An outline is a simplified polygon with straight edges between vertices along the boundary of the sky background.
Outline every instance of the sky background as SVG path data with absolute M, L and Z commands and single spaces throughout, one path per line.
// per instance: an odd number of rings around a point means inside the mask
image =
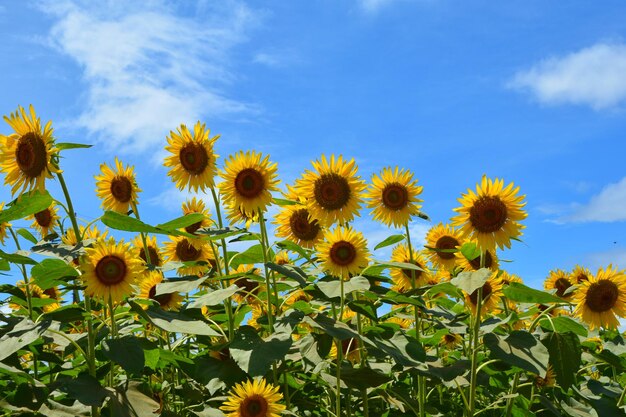
M 459 196 L 478 182 L 483 174 L 517 184 L 526 196 L 528 215 L 523 241 L 499 256 L 513 261 L 502 267 L 521 276 L 528 284 L 539 288 L 551 268 L 572 269 L 577 263 L 595 270 L 610 263 L 626 269 L 626 5 L 621 1 L 605 1 L 601 7 L 586 1 L 532 1 L 370 0 L 117 2 L 8 0 L 0 3 L 0 113 L 5 115 L 31 103 L 44 122 L 52 119 L 57 141 L 95 144 L 91 149 L 65 151 L 62 166 L 80 218 L 90 222 L 102 214 L 93 178 L 102 162 L 112 163 L 116 155 L 136 168 L 142 219 L 155 224 L 180 216 L 180 204 L 189 194 L 176 191 L 162 164 L 167 133 L 183 123 L 205 122 L 213 134 L 222 134 L 216 146 L 220 167 L 225 157 L 240 150 L 255 150 L 272 155 L 283 183 L 291 183 L 322 154 L 340 154 L 357 160 L 360 175 L 367 181 L 387 165 L 410 169 L 423 187 L 423 209 L 433 221 L 415 220 L 413 238 L 420 243 L 429 227 L 452 218 Z M 393 231 L 375 223 L 365 208 L 354 226 L 365 233 L 373 246 Z M 9 186 L 0 190 L 0 201 L 11 201 Z M 52 195 L 61 198 L 57 183 L 49 183 Z M 380 250 L 374 258 L 385 258 L 389 252 Z M 11 129 L 3 122 L 0 132 L 8 134 Z M 0 277 L 4 283 L 18 278 Z

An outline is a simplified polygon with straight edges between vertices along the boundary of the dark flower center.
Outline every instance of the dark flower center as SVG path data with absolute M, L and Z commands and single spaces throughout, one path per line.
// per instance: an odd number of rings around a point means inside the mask
M 384 189 L 382 193 L 382 201 L 386 208 L 391 210 L 396 211 L 400 210 L 407 206 L 409 202 L 409 197 L 407 189 L 403 186 L 399 184 L 388 184 Z
M 419 279 L 424 271 L 419 270 L 415 270 L 406 268 L 401 270 L 403 271 L 402 272 L 407 278 L 412 279 L 419 280 Z M 423 269 L 422 265 L 416 261 L 411 262 L 409 258 L 404 262 L 406 263 L 410 263 L 418 267 Z
M 491 268 L 493 264 L 493 258 L 489 251 L 486 251 L 484 255 L 484 267 L 487 268 Z M 474 270 L 477 270 L 481 268 L 480 261 L 480 255 L 469 262 L 471 266 Z
M 265 188 L 265 182 L 262 174 L 254 168 L 247 168 L 238 173 L 235 179 L 235 188 L 238 194 L 249 199 L 255 198 L 263 192 Z
M 585 299 L 585 304 L 590 310 L 596 313 L 602 313 L 611 310 L 615 305 L 619 296 L 619 290 L 616 284 L 609 280 L 601 280 L 589 286 Z
M 348 181 L 343 177 L 337 174 L 333 173 L 331 174 L 325 174 L 316 180 L 314 186 L 314 194 L 316 202 L 323 208 L 327 210 L 337 210 L 343 208 L 347 203 L 352 195 Z
M 499 197 L 487 196 L 482 196 L 473 205 L 470 210 L 470 221 L 475 229 L 479 232 L 484 233 L 490 233 L 495 232 L 501 229 L 507 220 L 507 206 L 501 201 Z
M 454 238 L 446 235 L 439 238 L 435 245 L 436 249 L 445 250 L 455 249 L 460 243 Z M 453 259 L 455 256 L 453 252 L 437 252 L 437 256 L 441 258 L 446 260 Z
M 114 198 L 121 203 L 125 203 L 130 201 L 132 196 L 132 184 L 130 180 L 126 177 L 122 176 L 115 176 L 111 182 L 110 191 Z
M 449 344 L 453 344 L 457 342 L 457 338 L 452 334 L 446 334 L 445 336 L 444 334 L 444 339 L 445 343 Z
M 157 301 L 161 307 L 167 306 L 167 304 L 171 301 L 173 297 L 173 293 L 168 293 L 156 295 L 156 285 L 155 285 L 150 288 L 148 297 L 153 300 Z
M 240 278 L 235 281 L 235 285 L 244 290 L 245 293 L 249 294 L 254 295 L 258 294 L 260 287 L 259 283 L 253 280 L 246 278 Z
M 112 286 L 118 284 L 124 280 L 127 271 L 127 267 L 124 260 L 114 255 L 107 255 L 98 261 L 95 270 L 97 279 L 105 286 Z
M 201 221 L 185 227 L 185 231 L 188 233 L 193 234 L 201 227 L 202 223 Z
M 312 241 L 318 236 L 320 229 L 317 220 L 309 221 L 309 214 L 307 209 L 303 208 L 293 212 L 289 220 L 291 230 L 294 236 L 303 241 Z
M 196 175 L 202 174 L 208 165 L 209 157 L 205 148 L 200 144 L 191 142 L 185 145 L 179 152 L 179 159 L 184 169 L 189 173 Z
M 46 146 L 42 138 L 37 134 L 33 132 L 29 132 L 21 137 L 18 142 L 15 153 L 16 161 L 21 171 L 29 178 L 36 178 L 43 172 L 47 164 L 47 151 Z
M 487 282 L 483 285 L 482 290 L 482 303 L 484 306 L 484 301 L 489 297 L 492 292 L 492 290 L 491 283 Z M 471 303 L 474 305 L 477 305 L 478 297 L 478 291 L 480 290 L 476 289 L 470 296 Z
M 178 258 L 182 261 L 194 261 L 199 258 L 201 254 L 201 250 L 195 248 L 187 239 L 183 239 L 177 243 L 175 252 Z
M 153 247 L 152 246 L 148 246 L 148 252 L 150 259 L 150 264 L 154 265 L 155 266 L 161 266 L 161 261 L 158 254 L 157 250 Z M 147 263 L 147 259 L 145 250 L 142 246 L 140 249 L 140 253 L 139 255 L 142 260 Z
M 564 297 L 566 295 L 564 295 L 567 289 L 572 286 L 571 282 L 568 279 L 564 278 L 559 278 L 555 281 L 554 286 L 557 291 L 556 290 L 556 295 L 560 297 Z M 568 296 L 572 295 L 571 294 L 571 293 L 567 295 Z
M 583 273 L 580 273 L 575 277 L 577 285 L 578 284 L 580 284 L 585 281 L 589 281 L 589 277 L 587 275 Z
M 44 210 L 37 213 L 36 212 L 34 216 L 37 222 L 42 228 L 46 228 L 51 226 L 52 221 L 52 217 L 49 209 L 44 209 Z
M 239 410 L 241 417 L 266 417 L 268 410 L 268 403 L 265 398 L 258 394 L 254 394 L 245 398 L 241 403 Z
M 344 241 L 341 241 L 334 243 L 330 250 L 330 259 L 335 265 L 344 266 L 351 264 L 355 259 L 357 255 L 356 249 L 350 242 Z

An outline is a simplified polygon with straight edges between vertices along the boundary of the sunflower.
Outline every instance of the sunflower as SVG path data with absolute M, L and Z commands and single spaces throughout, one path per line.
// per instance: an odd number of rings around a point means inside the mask
M 583 267 L 577 264 L 570 275 L 572 283 L 576 284 L 580 284 L 585 281 L 588 281 L 589 279 L 592 275 L 589 269 Z
M 481 316 L 482 316 L 489 312 L 496 313 L 503 294 L 502 291 L 503 285 L 502 281 L 498 276 L 498 272 L 494 271 L 488 279 L 483 285 L 482 289 Z M 476 314 L 476 310 L 478 299 L 478 289 L 470 294 L 466 293 L 465 298 L 466 306 L 470 309 L 473 314 Z
M 353 363 L 358 363 L 361 357 L 357 339 L 353 338 L 350 338 L 339 341 L 335 341 L 331 346 L 329 354 L 330 358 L 337 359 L 337 344 L 341 343 L 342 348 L 343 358 Z
M 392 251 L 391 261 L 395 262 L 413 264 L 423 270 L 418 270 L 398 268 L 391 268 L 390 273 L 393 283 L 392 290 L 402 293 L 421 286 L 425 284 L 430 278 L 431 273 L 427 267 L 427 261 L 422 252 L 413 250 L 411 255 L 407 245 L 403 244 L 398 244 Z
M 276 178 L 277 164 L 269 161 L 269 157 L 253 151 L 245 153 L 241 151 L 225 160 L 224 170 L 219 173 L 223 180 L 219 185 L 220 191 L 227 206 L 239 208 L 249 218 L 260 211 L 264 211 L 271 202 L 272 197 L 271 192 L 278 191 L 277 185 L 280 181 Z
M 448 348 L 449 349 L 453 349 L 457 346 L 461 344 L 463 340 L 463 338 L 460 334 L 452 333 L 447 333 L 441 337 L 439 344 L 444 347 Z
M 470 260 L 465 257 L 461 251 L 455 253 L 457 264 L 462 270 L 469 271 L 475 271 L 481 268 L 481 263 L 480 256 Z M 484 252 L 484 267 L 493 270 L 498 270 L 499 266 L 499 261 L 495 251 L 488 250 Z
M 111 169 L 106 163 L 100 164 L 101 175 L 93 177 L 96 179 L 96 193 L 98 197 L 102 199 L 102 207 L 106 210 L 112 210 L 117 212 L 126 214 L 131 206 L 138 203 L 138 198 L 137 193 L 142 191 L 138 187 L 135 178 L 134 168 L 130 165 L 125 167 L 117 157 L 115 159 L 115 170 Z
M 368 265 L 369 259 L 369 252 L 367 248 L 367 243 L 361 232 L 358 232 L 349 227 L 337 226 L 334 231 L 327 230 L 324 234 L 324 241 L 318 244 L 317 249 L 323 269 L 333 275 L 344 279 L 348 279 L 350 275 L 357 275 Z
M 168 145 L 164 148 L 172 154 L 165 158 L 164 166 L 171 167 L 168 174 L 181 191 L 186 187 L 195 191 L 209 189 L 214 187 L 214 178 L 216 174 L 216 160 L 218 156 L 214 153 L 213 146 L 219 135 L 210 138 L 210 130 L 198 121 L 194 127 L 193 136 L 184 123 L 175 132 L 171 131 L 167 139 Z
M 81 241 L 91 239 L 98 240 L 107 238 L 108 231 L 100 232 L 96 225 L 89 226 L 87 229 L 83 225 L 79 226 L 79 230 L 81 234 Z M 70 246 L 76 246 L 78 242 L 73 228 L 69 228 L 61 238 L 63 244 Z
M 422 193 L 423 187 L 417 185 L 417 180 L 413 180 L 413 173 L 405 169 L 399 170 L 397 166 L 394 170 L 385 167 L 379 175 L 374 174 L 372 177 L 372 182 L 365 196 L 369 200 L 368 207 L 374 209 L 372 213 L 374 220 L 380 221 L 388 226 L 403 227 L 410 221 L 411 217 L 419 213 L 421 199 L 416 197 Z
M 258 321 L 264 314 L 264 305 L 260 303 L 250 303 L 249 305 L 251 308 L 251 315 L 246 324 L 253 327 L 258 330 L 262 329 L 261 328 L 261 324 L 258 323 Z
M 411 319 L 394 316 L 388 318 L 385 322 L 388 323 L 393 323 L 398 325 L 403 329 L 408 329 L 412 327 L 414 320 Z
M 259 223 L 259 213 L 252 213 L 248 214 L 244 213 L 240 207 L 226 205 L 226 217 L 230 224 L 235 225 L 242 223 L 244 223 L 246 229 L 249 229 L 253 223 Z
M 363 192 L 366 187 L 365 183 L 357 174 L 358 169 L 353 158 L 347 162 L 340 156 L 336 158 L 333 154 L 328 161 L 323 154 L 320 161 L 312 162 L 315 171 L 306 171 L 302 178 L 296 181 L 296 191 L 305 201 L 312 218 L 318 219 L 323 226 L 329 226 L 337 221 L 341 225 L 353 220 L 360 208 Z
M 198 229 L 212 226 L 211 216 L 210 212 L 206 208 L 204 201 L 195 197 L 191 199 L 183 202 L 182 207 L 183 215 L 198 213 L 203 215 L 204 217 L 202 220 L 184 228 L 187 233 L 194 234 Z
M 7 236 L 7 228 L 11 226 L 11 224 L 7 222 L 2 222 L 4 223 L 0 223 L 0 243 L 3 244 Z M 2 211 L 4 207 L 5 202 L 1 202 L 0 205 L 0 211 Z
M 279 265 L 284 265 L 291 264 L 292 262 L 287 251 L 279 251 L 275 256 L 275 263 Z
M 426 252 L 431 263 L 435 266 L 448 270 L 454 269 L 456 262 L 455 252 L 463 244 L 463 240 L 459 231 L 448 225 L 444 225 L 441 223 L 429 230 L 426 236 Z
M 12 186 L 12 195 L 16 194 L 18 190 L 35 189 L 43 192 L 45 188 L 45 178 L 53 178 L 52 173 L 62 172 L 52 163 L 52 158 L 58 156 L 58 149 L 54 147 L 53 132 L 50 120 L 42 129 L 40 120 L 31 104 L 29 116 L 23 107 L 19 106 L 16 112 L 3 117 L 15 132 L 7 136 L 0 134 L 0 170 L 6 174 L 5 183 Z
M 50 234 L 51 234 L 53 228 L 57 222 L 60 218 L 57 213 L 58 211 L 53 202 L 49 207 L 41 211 L 27 217 L 26 219 L 32 219 L 34 220 L 30 227 L 38 230 L 42 238 L 44 238 Z
M 286 407 L 278 402 L 282 400 L 283 396 L 279 391 L 279 388 L 267 383 L 264 378 L 251 381 L 247 381 L 242 384 L 238 384 L 231 390 L 228 398 L 219 409 L 225 412 L 227 417 L 278 417 Z
M 145 247 L 141 235 L 137 235 L 132 241 L 132 245 L 138 250 L 139 256 L 146 266 L 148 263 L 156 267 L 160 267 L 163 266 L 163 259 L 157 240 L 155 236 L 146 236 L 146 243 Z M 149 258 L 149 263 L 146 254 L 146 247 L 147 247 Z
M 144 274 L 140 283 L 140 292 L 138 296 L 140 298 L 153 300 L 159 303 L 160 307 L 165 310 L 178 310 L 183 299 L 183 297 L 177 292 L 171 293 L 167 293 L 156 295 L 156 286 L 163 281 L 163 274 L 159 271 L 149 271 Z
M 135 250 L 131 249 L 131 245 L 122 241 L 117 243 L 111 237 L 107 242 L 103 239 L 96 241 L 92 248 L 85 248 L 86 254 L 80 261 L 83 273 L 82 278 L 86 286 L 85 293 L 90 296 L 100 298 L 105 302 L 120 302 L 127 296 L 134 292 L 132 285 L 136 284 L 143 270 L 142 262 Z
M 548 291 L 555 290 L 555 294 L 559 297 L 566 299 L 569 299 L 573 294 L 573 292 L 567 292 L 573 284 L 570 277 L 570 274 L 560 269 L 554 270 L 550 271 L 548 278 L 544 281 L 544 289 Z
M 233 299 L 237 302 L 241 304 L 247 303 L 251 305 L 254 304 L 258 304 L 259 301 L 257 297 L 260 292 L 265 290 L 265 285 L 256 280 L 251 279 L 246 276 L 242 276 L 234 281 L 234 284 L 238 286 L 241 290 L 233 295 Z M 250 264 L 240 264 L 233 273 L 238 274 L 244 274 L 248 275 L 261 276 L 259 269 Z
M 523 283 L 522 279 L 518 276 L 514 274 L 510 274 L 506 271 L 502 270 L 500 270 L 499 276 L 502 281 L 504 285 L 508 285 L 513 282 L 519 283 Z
M 527 217 L 527 213 L 522 210 L 526 203 L 522 201 L 525 196 L 518 196 L 519 187 L 515 188 L 513 182 L 504 188 L 504 181 L 500 179 L 492 180 L 483 175 L 481 184 L 476 186 L 476 194 L 471 189 L 458 200 L 463 206 L 453 210 L 460 214 L 452 219 L 452 226 L 460 226 L 460 230 L 463 236 L 477 241 L 478 247 L 482 250 L 495 250 L 496 246 L 501 249 L 505 247 L 510 248 L 510 241 L 522 235 L 521 230 L 525 227 L 518 222 Z
M 57 287 L 52 287 L 45 290 L 33 283 L 29 283 L 28 288 L 30 292 L 31 299 L 51 299 L 57 301 L 50 304 L 46 304 L 41 307 L 44 313 L 47 313 L 55 310 L 60 307 L 61 295 Z M 19 289 L 25 294 L 27 293 L 26 283 L 21 279 L 16 284 Z M 9 307 L 14 310 L 19 310 L 22 306 L 10 302 Z
M 294 291 L 285 299 L 284 303 L 285 309 L 287 309 L 297 302 L 300 301 L 310 302 L 311 301 L 313 297 L 301 289 L 298 289 Z
M 309 209 L 304 206 L 298 205 L 284 206 L 281 211 L 277 214 L 273 223 L 277 225 L 276 232 L 277 236 L 291 241 L 304 248 L 312 249 L 323 237 L 323 232 L 321 227 L 319 221 L 311 217 Z
M 554 387 L 556 384 L 556 376 L 553 367 L 549 364 L 546 371 L 545 376 L 537 375 L 534 378 L 534 383 L 537 388 L 543 388 Z
M 610 265 L 605 269 L 600 268 L 595 276 L 590 276 L 588 281 L 583 282 L 573 296 L 573 302 L 577 304 L 575 309 L 574 314 L 582 319 L 582 321 L 588 324 L 591 330 L 597 327 L 607 327 L 613 329 L 619 327 L 619 322 L 615 315 L 626 318 L 626 276 L 624 270 L 618 270 Z
M 206 242 L 197 242 L 197 239 L 191 240 L 185 237 L 170 237 L 171 240 L 165 243 L 164 255 L 168 261 L 183 262 L 198 262 L 196 265 L 182 266 L 176 271 L 180 275 L 196 275 L 200 276 L 208 272 L 211 267 L 210 259 L 214 259 L 210 247 Z

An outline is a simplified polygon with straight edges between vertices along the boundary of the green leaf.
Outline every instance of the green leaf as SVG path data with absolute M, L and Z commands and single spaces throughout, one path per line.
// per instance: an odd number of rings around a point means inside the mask
M 221 360 L 207 356 L 199 356 L 193 359 L 193 364 L 182 364 L 180 368 L 192 378 L 201 384 L 206 386 L 212 395 L 218 390 L 232 386 L 246 378 L 246 374 L 242 370 L 231 358 L 225 360 Z
M 133 336 L 126 336 L 118 339 L 106 340 L 102 341 L 104 356 L 121 366 L 124 370 L 130 374 L 140 375 L 142 373 L 145 363 L 145 358 L 143 349 L 138 339 Z
M 490 269 L 486 268 L 482 268 L 476 271 L 466 271 L 462 272 L 450 281 L 453 285 L 459 288 L 469 294 L 471 294 L 478 289 L 482 287 L 493 273 Z
M 345 340 L 351 338 L 360 338 L 359 334 L 356 332 L 346 324 L 342 322 L 334 320 L 324 315 L 318 315 L 314 318 L 308 317 L 309 316 L 304 317 L 303 322 L 308 324 L 317 329 L 323 330 L 327 334 L 332 337 L 341 340 Z
M 34 244 L 36 244 L 38 241 L 36 237 L 29 231 L 27 229 L 21 228 L 17 230 L 17 234 L 18 234 L 23 237 L 27 240 Z
M 492 358 L 499 359 L 510 365 L 541 375 L 545 374 L 549 360 L 549 353 L 545 346 L 537 341 L 533 335 L 525 331 L 513 331 L 509 336 L 503 339 L 492 333 L 488 333 L 483 336 L 484 344 L 490 349 Z
M 58 321 L 64 323 L 68 323 L 78 321 L 82 321 L 87 313 L 83 308 L 77 305 L 72 304 L 58 308 L 50 312 L 44 314 L 42 318 L 49 320 Z
M 388 237 L 374 247 L 374 250 L 389 246 L 402 241 L 405 239 L 405 236 L 401 234 L 395 234 L 397 235 L 392 235 Z
M 17 264 L 30 265 L 36 265 L 37 263 L 36 261 L 27 256 L 23 255 L 19 253 L 10 254 L 0 250 L 0 257 L 11 263 Z
M 372 340 L 364 339 L 367 343 L 372 345 L 392 358 L 395 363 L 405 366 L 416 366 L 425 361 L 426 359 L 426 354 L 424 349 L 420 342 L 414 338 L 399 332 L 391 338 L 387 340 Z
M 236 293 L 240 288 L 234 284 L 229 287 L 224 289 L 220 289 L 212 291 L 199 297 L 189 304 L 187 308 L 200 308 L 204 306 L 212 306 L 217 305 L 221 303 L 229 297 Z
M 192 291 L 199 287 L 206 279 L 205 277 L 198 278 L 194 276 L 192 276 L 186 279 L 177 279 L 164 281 L 156 285 L 156 289 L 155 296 L 166 294 L 174 293 L 178 292 L 185 293 Z
M 73 379 L 62 375 L 57 379 L 57 382 L 60 386 L 61 391 L 66 392 L 71 397 L 76 399 L 86 406 L 100 406 L 105 398 L 112 394 L 105 388 L 101 386 L 97 379 L 87 374 L 80 374 L 77 378 Z
M 11 203 L 10 202 L 10 207 L 0 212 L 0 224 L 14 220 L 21 219 L 44 210 L 48 208 L 52 203 L 52 198 L 48 192 L 31 191 L 31 192 L 23 194 Z
M 154 227 L 164 230 L 172 231 L 185 228 L 194 224 L 200 222 L 205 219 L 204 215 L 200 213 L 191 213 L 178 218 L 172 220 L 162 224 L 159 224 Z
M 292 252 L 297 253 L 304 258 L 308 260 L 312 259 L 310 255 L 307 251 L 307 250 L 296 244 L 295 243 L 288 240 L 283 240 L 285 241 L 277 242 L 276 245 L 283 250 L 287 250 Z
M 470 261 L 471 261 L 481 256 L 481 252 L 480 250 L 475 243 L 469 242 L 464 244 L 463 244 L 460 249 L 461 252 L 464 257 Z
M 341 281 L 338 279 L 334 279 L 329 281 L 321 281 L 316 284 L 319 289 L 323 292 L 326 297 L 331 298 L 336 298 L 341 296 Z M 355 291 L 362 291 L 370 288 L 369 280 L 362 276 L 356 276 L 347 281 L 343 281 L 344 289 L 344 296 Z
M 520 283 L 512 282 L 502 290 L 504 294 L 509 300 L 526 303 L 548 304 L 553 303 L 562 303 L 563 300 L 551 294 L 528 287 Z
M 581 361 L 581 351 L 580 342 L 578 336 L 572 332 L 560 333 L 550 332 L 542 341 L 547 348 L 549 353 L 549 361 L 553 368 L 556 374 L 556 379 L 560 386 L 567 390 L 572 385 L 576 382 L 575 376 L 580 367 Z
M 341 378 L 346 384 L 350 388 L 361 390 L 369 388 L 377 387 L 391 380 L 391 377 L 373 369 L 369 368 L 359 368 L 355 369 L 353 368 L 343 367 L 341 370 Z
M 10 263 L 5 259 L 0 259 L 0 271 L 10 271 Z
M 197 320 L 178 312 L 164 311 L 159 307 L 151 306 L 145 311 L 140 305 L 129 299 L 129 304 L 131 305 L 131 309 L 137 313 L 146 320 L 156 326 L 168 332 L 211 336 L 220 336 L 220 333 L 214 330 L 203 321 Z
M 588 332 L 586 328 L 582 325 L 576 321 L 571 318 L 564 316 L 560 316 L 549 319 L 543 319 L 540 323 L 542 328 L 560 333 L 572 332 L 580 336 L 584 337 L 588 337 Z
M 55 147 L 60 150 L 74 149 L 83 148 L 90 148 L 94 145 L 83 144 L 77 143 L 67 143 L 63 142 L 61 143 L 57 143 L 56 142 Z
M 267 267 L 289 278 L 293 279 L 299 283 L 302 288 L 308 285 L 308 278 L 304 272 L 299 268 L 294 266 L 288 265 L 279 265 L 271 262 L 267 262 Z
M 348 303 L 350 309 L 367 317 L 375 321 L 378 321 L 377 312 L 376 306 L 372 302 L 364 300 L 355 300 Z
M 277 198 L 273 197 L 272 199 L 272 203 L 281 206 L 288 206 L 300 204 L 300 203 L 290 200 Z
M 52 322 L 45 321 L 35 324 L 29 318 L 25 318 L 17 324 L 16 324 L 12 330 L 3 335 L 0 339 L 0 361 L 3 360 L 19 350 L 35 341 L 47 330 L 51 323 Z
M 57 285 L 66 280 L 63 278 L 74 278 L 78 276 L 76 269 L 59 259 L 44 259 L 42 262 L 36 265 L 30 270 L 36 284 L 44 290 Z
M 159 234 L 175 236 L 180 236 L 193 237 L 193 235 L 171 228 L 166 229 L 161 227 L 157 227 L 149 225 L 133 217 L 112 211 L 106 211 L 100 219 L 102 223 L 111 228 L 117 230 L 127 231 L 131 232 Z M 193 224 L 195 222 L 187 223 L 197 218 L 194 214 L 175 219 L 162 225 L 168 225 L 166 226 L 172 225 L 176 226 L 188 223 L 187 225 Z
M 261 339 L 254 328 L 247 326 L 242 326 L 237 331 L 234 339 L 229 348 L 231 356 L 238 366 L 252 377 L 265 375 L 270 369 L 272 363 L 283 359 L 288 352 L 292 342 L 291 335 L 287 333 L 274 333 L 265 339 Z
M 263 249 L 262 245 L 258 244 L 250 247 L 244 251 L 236 254 L 230 261 L 230 267 L 235 268 L 243 264 L 252 264 L 263 263 L 264 261 Z

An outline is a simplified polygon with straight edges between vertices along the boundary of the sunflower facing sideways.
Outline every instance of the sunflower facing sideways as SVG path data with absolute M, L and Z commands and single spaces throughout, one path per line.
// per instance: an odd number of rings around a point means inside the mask
M 156 286 L 163 281 L 163 274 L 159 271 L 149 271 L 143 275 L 140 284 L 140 292 L 138 296 L 140 298 L 152 300 L 158 302 L 160 307 L 165 310 L 178 310 L 184 298 L 177 292 L 171 293 L 167 293 L 156 295 Z
M 86 255 L 81 258 L 81 268 L 83 272 L 82 278 L 86 286 L 85 293 L 90 296 L 101 299 L 106 303 L 110 300 L 116 304 L 134 292 L 132 285 L 136 284 L 144 269 L 141 261 L 136 251 L 131 249 L 131 245 L 122 241 L 117 243 L 111 238 L 107 241 L 98 239 L 91 248 L 85 248 Z
M 105 163 L 100 165 L 101 175 L 95 176 L 96 182 L 96 194 L 102 201 L 102 207 L 106 210 L 112 210 L 121 213 L 126 214 L 133 204 L 138 204 L 138 197 L 137 193 L 142 191 L 138 187 L 135 178 L 134 168 L 130 165 L 125 167 L 119 159 L 115 157 L 115 171 Z
M 502 281 L 498 275 L 498 271 L 494 271 L 483 285 L 482 289 L 481 306 L 481 317 L 487 313 L 497 313 L 500 302 L 503 295 L 502 291 L 503 285 Z M 465 293 L 465 303 L 472 313 L 476 314 L 477 310 L 478 296 L 478 289 L 470 294 Z
M 14 196 L 19 190 L 34 189 L 44 192 L 45 188 L 45 178 L 53 178 L 52 173 L 61 173 L 52 161 L 52 157 L 58 155 L 58 149 L 54 148 L 53 131 L 50 120 L 42 129 L 40 120 L 31 104 L 29 109 L 31 114 L 27 114 L 24 108 L 19 106 L 16 112 L 3 117 L 15 132 L 6 136 L 0 134 L 0 171 L 6 174 L 4 184 L 12 186 L 11 192 Z
M 277 236 L 291 241 L 304 248 L 312 249 L 323 237 L 323 232 L 318 220 L 311 217 L 308 208 L 301 205 L 291 205 L 282 207 L 281 211 L 277 214 L 273 223 L 277 225 L 276 232 Z
M 588 281 L 592 274 L 589 269 L 588 269 L 577 264 L 570 275 L 572 283 L 576 284 L 580 284 L 585 281 Z
M 343 279 L 347 279 L 352 275 L 357 275 L 368 265 L 369 259 L 369 254 L 366 241 L 361 232 L 358 232 L 349 227 L 338 226 L 332 231 L 329 230 L 324 233 L 325 240 L 317 245 L 317 250 L 322 268 L 327 271 L 332 275 Z
M 4 244 L 4 240 L 6 239 L 7 235 L 7 228 L 12 225 L 11 224 L 7 222 L 2 222 L 4 223 L 0 223 L 0 243 Z M 0 210 L 1 212 L 4 207 L 4 202 L 0 202 Z
M 358 169 L 353 158 L 345 162 L 342 156 L 336 157 L 332 154 L 329 161 L 323 154 L 321 160 L 312 162 L 315 171 L 307 170 L 301 179 L 296 180 L 296 190 L 299 196 L 304 199 L 312 217 L 319 220 L 322 226 L 329 226 L 334 223 L 342 225 L 353 220 L 360 207 L 363 192 L 366 187 L 364 181 L 356 175 Z
M 391 262 L 413 264 L 422 270 L 417 270 L 406 268 L 391 268 L 390 273 L 393 283 L 392 290 L 402 293 L 407 292 L 414 288 L 418 288 L 426 283 L 430 278 L 431 273 L 427 267 L 427 261 L 422 253 L 414 250 L 410 253 L 406 244 L 398 244 L 392 251 Z
M 285 405 L 279 403 L 284 396 L 279 392 L 279 388 L 267 383 L 263 378 L 235 385 L 230 392 L 227 400 L 220 406 L 220 410 L 224 411 L 227 417 L 278 417 L 286 409 Z
M 211 218 L 210 212 L 206 208 L 204 201 L 195 197 L 182 203 L 182 209 L 183 215 L 198 213 L 203 215 L 204 217 L 201 221 L 185 227 L 185 231 L 191 234 L 195 234 L 196 231 L 201 228 L 210 227 L 212 223 Z
M 397 166 L 394 170 L 385 167 L 379 175 L 374 174 L 372 178 L 372 182 L 365 196 L 369 199 L 368 207 L 374 209 L 372 213 L 374 220 L 379 221 L 388 226 L 403 227 L 408 223 L 412 216 L 419 213 L 421 199 L 417 198 L 423 190 L 423 186 L 417 186 L 417 180 L 413 180 L 413 173 L 405 169 L 400 170 Z
M 172 154 L 165 158 L 164 166 L 170 167 L 168 174 L 181 191 L 186 187 L 194 191 L 210 189 L 214 187 L 214 178 L 217 172 L 216 161 L 218 156 L 214 152 L 213 148 L 219 134 L 210 139 L 210 130 L 198 121 L 194 127 L 192 134 L 184 123 L 175 131 L 171 131 L 167 139 L 168 145 L 164 148 Z
M 44 238 L 52 233 L 53 229 L 57 222 L 60 218 L 58 215 L 58 210 L 53 203 L 51 206 L 43 210 L 32 215 L 27 217 L 27 219 L 33 219 L 33 224 L 32 222 L 31 227 L 37 230 L 42 238 Z
M 619 326 L 619 321 L 616 316 L 626 317 L 626 276 L 625 271 L 617 269 L 610 265 L 605 269 L 600 268 L 595 276 L 590 276 L 588 281 L 582 282 L 573 296 L 572 302 L 576 304 L 574 314 L 582 319 L 582 321 L 588 324 L 591 330 L 597 327 L 603 327 L 614 329 Z
M 176 271 L 180 275 L 202 275 L 209 271 L 211 267 L 210 259 L 214 258 L 207 243 L 202 241 L 198 242 L 196 240 L 192 241 L 185 237 L 178 237 L 172 236 L 170 241 L 165 242 L 165 250 L 164 250 L 167 261 L 184 262 L 203 262 L 203 264 L 199 263 L 194 265 L 182 266 Z
M 463 240 L 459 231 L 448 225 L 444 225 L 440 223 L 429 230 L 426 236 L 426 252 L 432 264 L 446 270 L 451 270 L 455 267 L 456 263 L 455 251 L 463 244 Z
M 138 250 L 140 259 L 146 264 L 150 264 L 157 267 L 161 267 L 163 264 L 163 257 L 160 250 L 157 240 L 155 236 L 146 236 L 146 243 L 145 247 L 141 235 L 137 235 L 132 241 L 132 246 Z M 148 255 L 146 257 L 146 246 L 148 251 Z M 149 256 L 149 263 L 148 260 L 148 256 Z
M 97 240 L 104 239 L 108 236 L 108 231 L 100 232 L 96 225 L 92 225 L 86 228 L 85 230 L 85 226 L 79 226 L 79 231 L 81 235 L 81 240 L 87 240 L 92 239 Z M 69 246 L 76 246 L 78 242 L 76 235 L 73 228 L 69 228 L 61 238 L 62 243 Z
M 483 176 L 481 184 L 476 186 L 476 194 L 471 189 L 458 200 L 462 206 L 453 210 L 459 214 L 452 219 L 452 226 L 460 226 L 460 230 L 463 236 L 470 239 L 475 239 L 479 248 L 484 251 L 489 250 L 494 251 L 496 246 L 501 249 L 505 247 L 510 248 L 511 240 L 520 237 L 524 226 L 518 222 L 528 217 L 523 208 L 527 203 L 523 202 L 524 196 L 518 196 L 519 187 L 515 188 L 512 182 L 504 188 L 504 180 L 498 179 L 493 180 Z
M 544 289 L 548 291 L 555 290 L 555 294 L 559 297 L 566 299 L 569 299 L 573 294 L 572 292 L 568 291 L 573 284 L 569 274 L 561 269 L 551 270 L 548 277 L 544 283 Z
M 470 260 L 460 250 L 455 253 L 456 261 L 458 267 L 465 271 L 476 271 L 481 268 L 481 259 L 480 255 Z M 494 270 L 498 270 L 499 266 L 499 261 L 498 257 L 495 253 L 495 249 L 492 253 L 492 250 L 488 250 L 484 252 L 483 259 L 483 267 L 488 268 Z M 471 245 L 473 242 L 470 242 Z

